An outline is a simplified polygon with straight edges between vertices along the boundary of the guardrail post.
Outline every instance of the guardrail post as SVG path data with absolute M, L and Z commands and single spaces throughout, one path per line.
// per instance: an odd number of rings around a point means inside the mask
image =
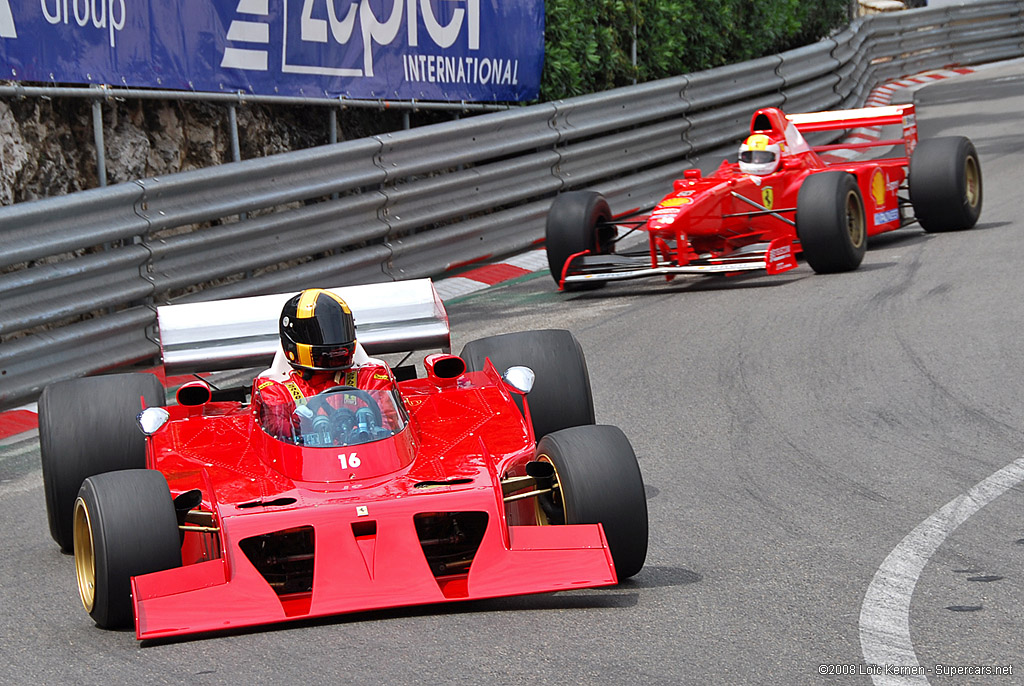
M 241 161 L 236 107 L 233 103 L 228 105 L 230 138 L 232 154 L 232 161 L 237 162 Z M 248 217 L 248 213 L 242 213 L 239 217 L 240 221 L 245 221 Z M 250 278 L 252 274 L 251 270 L 246 272 L 246 278 Z
M 107 184 L 107 178 L 105 158 L 105 148 L 102 115 L 102 104 L 98 96 L 92 101 L 92 113 L 94 140 L 96 149 L 97 167 L 97 173 L 100 187 L 105 187 Z
M 236 106 L 233 104 L 228 105 L 229 117 L 229 124 L 232 158 L 233 161 L 237 162 L 241 160 L 237 120 Z

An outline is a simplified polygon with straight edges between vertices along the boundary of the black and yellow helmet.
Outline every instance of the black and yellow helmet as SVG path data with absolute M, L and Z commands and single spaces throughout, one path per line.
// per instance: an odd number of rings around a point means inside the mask
M 325 289 L 307 289 L 292 298 L 284 305 L 279 322 L 280 337 L 285 355 L 292 367 L 303 370 L 332 371 L 351 367 L 356 344 L 355 325 L 351 310 L 341 297 Z

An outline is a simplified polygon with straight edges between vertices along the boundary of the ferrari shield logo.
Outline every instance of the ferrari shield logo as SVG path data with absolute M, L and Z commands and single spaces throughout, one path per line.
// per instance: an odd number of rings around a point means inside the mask
M 766 187 L 762 189 L 761 195 L 762 199 L 762 204 L 765 209 L 772 209 L 774 200 L 774 192 L 772 187 Z

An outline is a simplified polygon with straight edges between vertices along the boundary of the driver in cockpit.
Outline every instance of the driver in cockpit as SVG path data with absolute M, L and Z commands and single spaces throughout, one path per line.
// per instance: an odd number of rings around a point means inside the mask
M 283 307 L 279 321 L 281 345 L 271 366 L 253 380 L 252 404 L 261 424 L 268 433 L 277 437 L 290 436 L 297 420 L 295 410 L 305 405 L 308 399 L 332 387 L 345 386 L 366 390 L 394 388 L 395 380 L 390 368 L 381 360 L 370 358 L 356 339 L 354 318 L 349 307 L 341 297 L 325 289 L 307 289 L 290 299 Z

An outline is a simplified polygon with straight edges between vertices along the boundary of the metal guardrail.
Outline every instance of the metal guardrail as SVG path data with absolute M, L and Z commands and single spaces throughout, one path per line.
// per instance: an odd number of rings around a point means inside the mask
M 316 284 L 344 285 L 444 275 L 470 263 L 527 249 L 542 241 L 545 214 L 556 192 L 591 187 L 606 193 L 615 209 L 652 205 L 685 169 L 733 153 L 755 108 L 774 104 L 792 112 L 859 106 L 873 87 L 886 79 L 953 64 L 980 63 L 1024 55 L 1024 0 L 991 0 L 960 6 L 875 15 L 856 20 L 847 30 L 816 44 L 749 62 L 605 92 L 201 170 L 158 177 L 0 208 L 0 408 L 25 403 L 54 381 L 158 359 L 154 305 L 285 292 Z

